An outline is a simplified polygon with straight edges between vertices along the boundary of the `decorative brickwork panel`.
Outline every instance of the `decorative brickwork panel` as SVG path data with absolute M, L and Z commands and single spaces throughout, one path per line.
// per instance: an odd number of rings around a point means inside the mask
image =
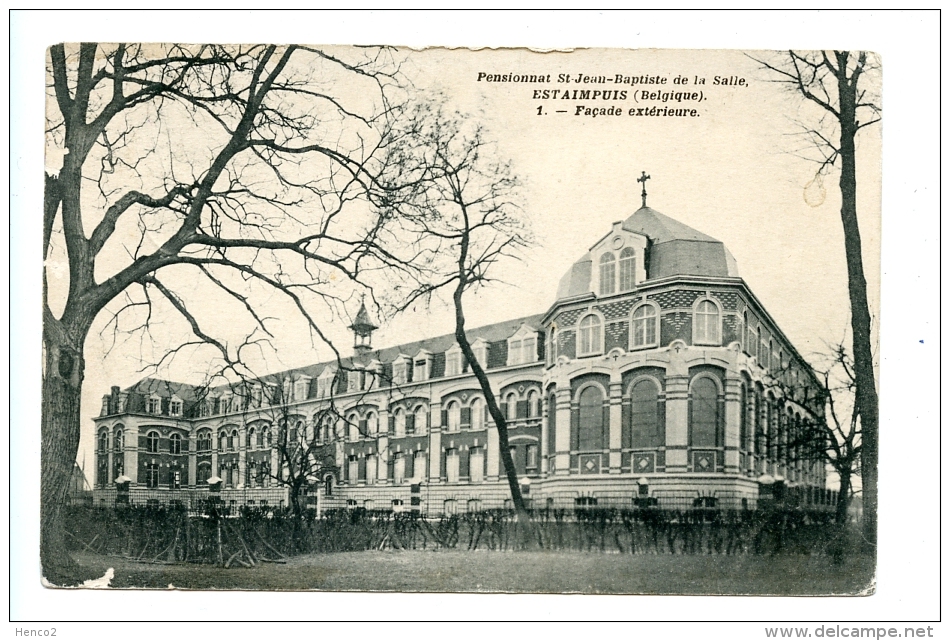
M 567 330 L 558 332 L 558 341 L 559 345 L 558 350 L 558 354 L 573 359 L 576 357 L 576 347 L 575 332 L 573 331 Z
M 507 341 L 498 341 L 500 342 L 490 343 L 488 349 L 487 368 L 489 369 L 506 366 L 508 357 L 508 346 Z
M 606 320 L 625 317 L 629 314 L 634 304 L 641 299 L 637 297 L 595 307 L 604 315 Z
M 692 306 L 696 299 L 705 295 L 704 292 L 688 290 L 675 290 L 648 295 L 647 298 L 658 303 L 662 309 L 677 308 L 687 308 Z
M 560 327 L 572 326 L 576 324 L 581 314 L 587 310 L 570 310 L 572 311 L 567 311 L 561 314 L 555 319 L 555 323 Z
M 726 292 L 712 291 L 711 296 L 719 301 L 724 310 L 735 310 L 738 306 L 739 296 L 734 292 Z
M 625 322 L 615 322 L 606 324 L 605 339 L 605 353 L 617 347 L 626 350 L 628 346 L 628 331 L 629 323 Z
M 661 334 L 660 345 L 666 346 L 670 344 L 673 340 L 680 339 L 689 344 L 692 339 L 692 314 L 685 312 L 676 312 L 661 315 Z

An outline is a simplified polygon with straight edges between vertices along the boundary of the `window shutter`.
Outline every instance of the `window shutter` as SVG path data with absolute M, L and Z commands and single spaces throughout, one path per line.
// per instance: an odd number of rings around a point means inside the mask
M 414 474 L 415 460 L 414 452 L 407 452 L 404 457 L 405 461 L 404 468 L 404 474 L 406 479 L 410 479 L 414 478 Z
M 448 426 L 448 411 L 444 409 L 441 412 L 441 426 L 444 431 Z
M 459 463 L 459 477 L 470 477 L 470 469 L 471 449 L 469 449 L 467 456 L 458 455 Z
M 524 400 L 521 400 L 516 402 L 516 417 L 519 419 L 523 419 L 528 417 L 528 401 Z
M 393 434 L 395 430 L 395 418 L 391 413 L 388 417 L 388 433 Z
M 415 415 L 412 413 L 408 413 L 405 420 L 406 422 L 406 434 L 415 434 Z
M 600 437 L 601 443 L 600 448 L 607 449 L 609 445 L 609 440 L 610 410 L 609 400 L 605 399 L 602 410 L 603 412 L 603 417 Z
M 359 421 L 359 428 L 360 436 L 366 436 L 368 433 L 367 424 L 367 419 L 364 418 Z
M 631 435 L 632 429 L 632 412 L 631 401 L 628 399 L 624 399 L 622 405 L 621 440 L 621 448 L 630 448 L 632 439 Z
M 572 450 L 579 450 L 579 427 L 580 411 L 578 407 L 572 407 L 571 410 L 570 439 L 570 446 Z
M 470 407 L 462 407 L 461 410 L 461 426 L 467 427 L 471 425 L 472 411 Z

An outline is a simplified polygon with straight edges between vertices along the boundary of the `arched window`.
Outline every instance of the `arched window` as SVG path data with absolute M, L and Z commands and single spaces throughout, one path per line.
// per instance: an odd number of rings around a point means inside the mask
M 426 406 L 418 406 L 415 411 L 415 434 L 420 435 L 426 434 L 428 426 L 428 412 Z
M 547 361 L 549 365 L 555 364 L 557 359 L 557 327 L 553 324 L 548 333 Z
M 157 453 L 159 450 L 159 433 L 156 431 L 149 431 L 146 437 L 146 452 L 151 453 Z
M 659 390 L 655 382 L 649 379 L 642 379 L 631 388 L 631 417 L 632 447 L 637 448 L 657 447 L 661 445 L 659 441 L 659 413 L 658 408 Z
M 619 263 L 620 271 L 620 292 L 631 291 L 635 286 L 635 272 L 636 266 L 634 249 L 627 247 L 621 251 Z
M 271 433 L 270 426 L 265 426 L 261 428 L 261 436 L 264 448 L 271 448 Z
M 749 325 L 749 312 L 742 312 L 742 324 L 739 328 L 739 342 L 742 343 L 742 349 L 747 355 L 749 352 L 749 342 L 748 333 L 746 329 Z
M 255 447 L 256 443 L 256 430 L 254 427 L 248 428 L 246 440 L 246 445 L 248 449 Z
M 379 423 L 377 414 L 374 412 L 369 412 L 367 415 L 367 430 L 369 435 L 375 437 L 378 433 L 379 429 Z
M 690 393 L 690 446 L 695 447 L 715 447 L 719 445 L 718 438 L 718 424 L 719 420 L 718 405 L 718 388 L 715 382 L 709 378 L 704 376 L 694 379 Z
M 198 451 L 210 451 L 212 448 L 212 441 L 211 432 L 208 430 L 198 431 L 197 440 L 197 447 Z
M 358 415 L 354 413 L 347 417 L 348 437 L 348 441 L 356 441 L 360 438 L 359 429 L 359 419 Z
M 447 429 L 450 431 L 457 431 L 460 429 L 461 419 L 461 411 L 459 403 L 453 400 L 448 404 L 447 411 Z
M 220 431 L 218 437 L 218 451 L 220 452 L 226 450 L 227 434 L 225 431 Z
M 602 255 L 600 259 L 600 296 L 614 294 L 616 290 L 616 260 L 613 253 L 608 252 Z
M 172 454 L 181 454 L 182 438 L 180 434 L 176 433 L 171 433 L 169 441 L 169 452 Z
M 748 442 L 748 391 L 744 381 L 740 386 L 740 429 L 739 444 L 740 450 L 746 450 Z
M 578 354 L 582 356 L 597 354 L 603 352 L 602 341 L 602 325 L 599 317 L 593 314 L 589 314 L 580 321 L 578 335 Z
M 694 343 L 709 344 L 718 344 L 721 342 L 720 337 L 720 316 L 718 306 L 712 301 L 707 299 L 699 302 L 695 307 L 693 333 Z
M 406 418 L 405 411 L 401 408 L 397 408 L 394 412 L 394 427 L 395 437 L 401 437 L 405 436 L 406 430 Z
M 604 446 L 604 421 L 603 394 L 597 386 L 589 386 L 581 392 L 579 400 L 578 449 L 582 451 L 602 450 Z
M 99 433 L 99 452 L 103 453 L 107 452 L 108 448 L 108 433 L 105 429 Z
M 228 447 L 229 451 L 233 451 L 238 448 L 239 444 L 239 436 L 238 432 L 235 428 L 231 433 L 228 440 Z
M 122 429 L 117 429 L 114 434 L 113 439 L 113 449 L 118 452 L 123 450 L 124 446 L 124 434 Z
M 751 356 L 755 355 L 757 351 L 757 332 L 749 322 L 747 312 L 744 316 L 744 320 L 746 328 L 746 335 L 745 352 Z
M 509 420 L 515 420 L 517 417 L 517 396 L 512 392 L 506 396 L 506 418 Z
M 555 447 L 556 441 L 557 418 L 556 403 L 556 394 L 553 392 L 548 395 L 547 408 L 548 442 L 548 446 L 547 450 L 550 462 L 554 460 Z
M 528 416 L 533 418 L 540 416 L 540 406 L 539 402 L 540 396 L 537 390 L 531 390 L 528 394 Z
M 485 407 L 481 399 L 476 397 L 471 402 L 471 428 L 474 430 L 479 430 L 484 429 Z
M 651 304 L 644 304 L 636 308 L 633 314 L 632 331 L 632 347 L 643 347 L 657 345 L 657 309 Z

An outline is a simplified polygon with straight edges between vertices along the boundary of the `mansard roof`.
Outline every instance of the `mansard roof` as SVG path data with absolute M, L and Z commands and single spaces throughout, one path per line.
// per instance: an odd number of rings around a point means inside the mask
M 722 242 L 648 207 L 642 207 L 621 223 L 622 230 L 646 236 L 649 242 L 647 271 L 647 281 L 673 276 L 739 277 L 736 260 Z M 592 292 L 593 262 L 594 258 L 592 252 L 588 252 L 574 263 L 560 281 L 557 296 L 559 300 Z

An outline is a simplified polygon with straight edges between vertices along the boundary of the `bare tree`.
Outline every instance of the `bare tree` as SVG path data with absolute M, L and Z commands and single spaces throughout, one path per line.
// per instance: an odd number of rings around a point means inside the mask
M 818 464 L 830 466 L 839 478 L 838 501 L 836 505 L 836 522 L 841 525 L 847 522 L 852 498 L 855 494 L 852 479 L 860 473 L 863 444 L 855 400 L 856 394 L 853 361 L 844 345 L 836 345 L 823 359 L 822 366 L 815 371 L 815 377 L 800 378 L 791 376 L 791 370 L 778 372 L 770 386 L 782 398 L 790 399 L 810 409 L 810 416 L 800 424 L 785 425 L 777 445 L 778 456 L 789 464 Z M 770 450 L 777 434 L 756 435 L 769 441 L 765 448 Z
M 507 419 L 501 409 L 484 366 L 476 356 L 465 330 L 465 298 L 480 291 L 494 281 L 499 261 L 517 257 L 520 250 L 532 242 L 518 205 L 519 183 L 508 164 L 500 161 L 483 128 L 460 114 L 449 113 L 437 98 L 418 107 L 409 122 L 413 124 L 403 139 L 404 147 L 399 149 L 400 164 L 416 172 L 419 178 L 410 183 L 416 191 L 412 198 L 402 198 L 399 202 L 415 204 L 404 209 L 402 220 L 416 236 L 420 252 L 429 258 L 427 280 L 406 295 L 403 305 L 407 306 L 422 298 L 428 299 L 441 290 L 451 290 L 455 314 L 455 338 L 484 395 L 488 411 L 497 429 L 500 454 L 515 509 L 520 519 L 526 520 L 527 512 L 509 446 Z
M 65 264 L 69 287 L 61 287 L 44 272 L 44 348 L 41 497 L 41 554 L 45 577 L 53 582 L 70 580 L 75 567 L 65 550 L 60 513 L 79 443 L 81 392 L 85 367 L 83 349 L 91 327 L 99 323 L 115 332 L 136 331 L 147 341 L 154 319 L 177 317 L 192 337 L 167 352 L 171 359 L 185 347 L 213 350 L 236 379 L 254 378 L 244 364 L 249 351 L 270 338 L 275 320 L 265 312 L 275 297 L 306 320 L 313 342 L 328 342 L 320 326 L 363 275 L 388 264 L 410 264 L 412 256 L 398 256 L 398 246 L 388 245 L 393 185 L 402 178 L 386 150 L 399 109 L 400 72 L 388 49 L 367 48 L 350 51 L 345 59 L 328 50 L 294 46 L 83 45 L 54 45 L 48 52 L 47 169 L 44 198 L 44 255 L 49 269 Z M 247 316 L 251 329 L 234 339 L 203 302 L 207 298 L 228 302 Z
M 866 52 L 832 51 L 803 52 L 790 51 L 771 60 L 755 59 L 772 75 L 773 79 L 810 104 L 817 106 L 818 118 L 802 125 L 810 149 L 818 153 L 816 179 L 836 167 L 840 167 L 841 217 L 844 232 L 850 303 L 855 400 L 856 429 L 861 432 L 861 467 L 865 536 L 871 544 L 876 544 L 877 518 L 878 401 L 874 372 L 871 321 L 863 263 L 861 239 L 857 215 L 856 137 L 861 130 L 880 121 L 881 113 L 879 89 L 880 67 L 876 55 Z

